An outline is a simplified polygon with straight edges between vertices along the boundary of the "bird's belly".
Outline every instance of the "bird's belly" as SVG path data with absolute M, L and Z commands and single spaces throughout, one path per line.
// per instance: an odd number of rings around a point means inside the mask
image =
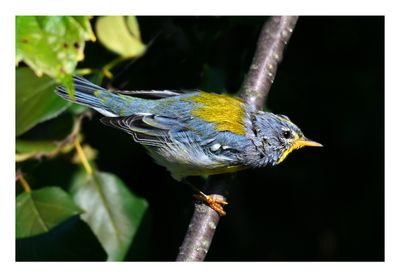
M 217 175 L 215 174 L 229 173 L 239 171 L 248 167 L 238 163 L 237 162 L 225 157 L 213 157 L 207 156 L 204 152 L 200 151 L 200 153 L 192 150 L 190 154 L 185 151 L 173 151 L 157 148 L 146 147 L 149 151 L 149 155 L 154 159 L 156 163 L 167 168 L 167 169 L 171 174 L 173 178 L 179 181 L 188 176 Z

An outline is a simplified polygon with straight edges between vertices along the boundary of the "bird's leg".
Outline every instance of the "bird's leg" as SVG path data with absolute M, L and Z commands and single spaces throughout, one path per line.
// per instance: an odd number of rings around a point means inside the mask
M 206 204 L 214 210 L 221 216 L 227 215 L 226 214 L 225 210 L 224 212 L 223 206 L 229 204 L 225 200 L 215 197 L 206 194 L 192 184 L 186 179 L 182 181 L 187 184 L 192 190 L 196 192 L 197 193 L 193 195 L 196 199 L 201 201 Z

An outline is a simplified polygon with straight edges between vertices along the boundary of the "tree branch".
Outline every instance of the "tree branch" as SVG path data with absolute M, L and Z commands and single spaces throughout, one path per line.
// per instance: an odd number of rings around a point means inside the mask
M 214 210 L 202 202 L 197 202 L 195 205 L 195 209 L 185 237 L 178 254 L 177 261 L 203 261 L 208 251 L 220 218 L 219 214 Z M 225 188 L 228 180 L 232 178 L 232 174 L 224 174 L 222 175 L 216 175 L 210 176 L 202 191 L 207 194 L 222 200 L 226 200 L 225 194 L 227 193 Z
M 241 95 L 245 102 L 260 110 L 264 105 L 276 74 L 278 64 L 282 58 L 284 49 L 290 38 L 298 18 L 297 16 L 273 16 L 263 26 L 259 38 L 256 51 L 247 76 L 243 84 Z
M 264 24 L 260 33 L 255 54 L 251 65 L 242 87 L 241 96 L 247 104 L 251 105 L 257 109 L 262 109 L 276 74 L 278 64 L 282 58 L 284 48 L 290 38 L 298 18 L 297 16 L 273 16 Z M 213 209 L 202 203 L 196 203 L 194 212 L 185 237 L 178 254 L 177 261 L 204 261 L 219 221 L 220 217 Z M 232 174 L 225 174 L 223 175 L 215 175 L 210 177 L 203 191 L 208 194 L 226 201 L 226 188 L 230 178 L 232 178 Z

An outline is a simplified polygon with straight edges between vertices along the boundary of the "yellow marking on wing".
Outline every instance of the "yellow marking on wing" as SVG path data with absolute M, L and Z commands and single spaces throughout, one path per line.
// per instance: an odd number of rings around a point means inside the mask
M 122 106 L 119 110 L 119 114 L 120 116 L 124 116 L 125 114 L 125 110 Z
M 202 104 L 192 110 L 192 115 L 197 117 L 205 121 L 217 124 L 216 125 L 216 130 L 221 131 L 229 131 L 241 135 L 245 135 L 245 128 L 243 120 L 245 115 L 243 102 L 239 99 L 224 95 L 220 95 L 204 92 L 200 92 L 199 94 L 188 98 L 189 101 Z
M 93 94 L 94 94 L 95 97 L 99 97 L 101 93 L 101 91 L 99 90 L 94 90 Z

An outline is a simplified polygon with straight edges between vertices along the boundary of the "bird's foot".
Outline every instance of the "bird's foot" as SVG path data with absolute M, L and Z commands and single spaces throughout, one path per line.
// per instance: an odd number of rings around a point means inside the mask
M 195 198 L 201 201 L 206 204 L 214 210 L 220 215 L 218 216 L 222 216 L 226 215 L 226 213 L 223 208 L 223 206 L 229 204 L 226 201 L 217 197 L 212 197 L 214 196 L 207 195 L 200 191 L 199 193 L 194 195 Z

